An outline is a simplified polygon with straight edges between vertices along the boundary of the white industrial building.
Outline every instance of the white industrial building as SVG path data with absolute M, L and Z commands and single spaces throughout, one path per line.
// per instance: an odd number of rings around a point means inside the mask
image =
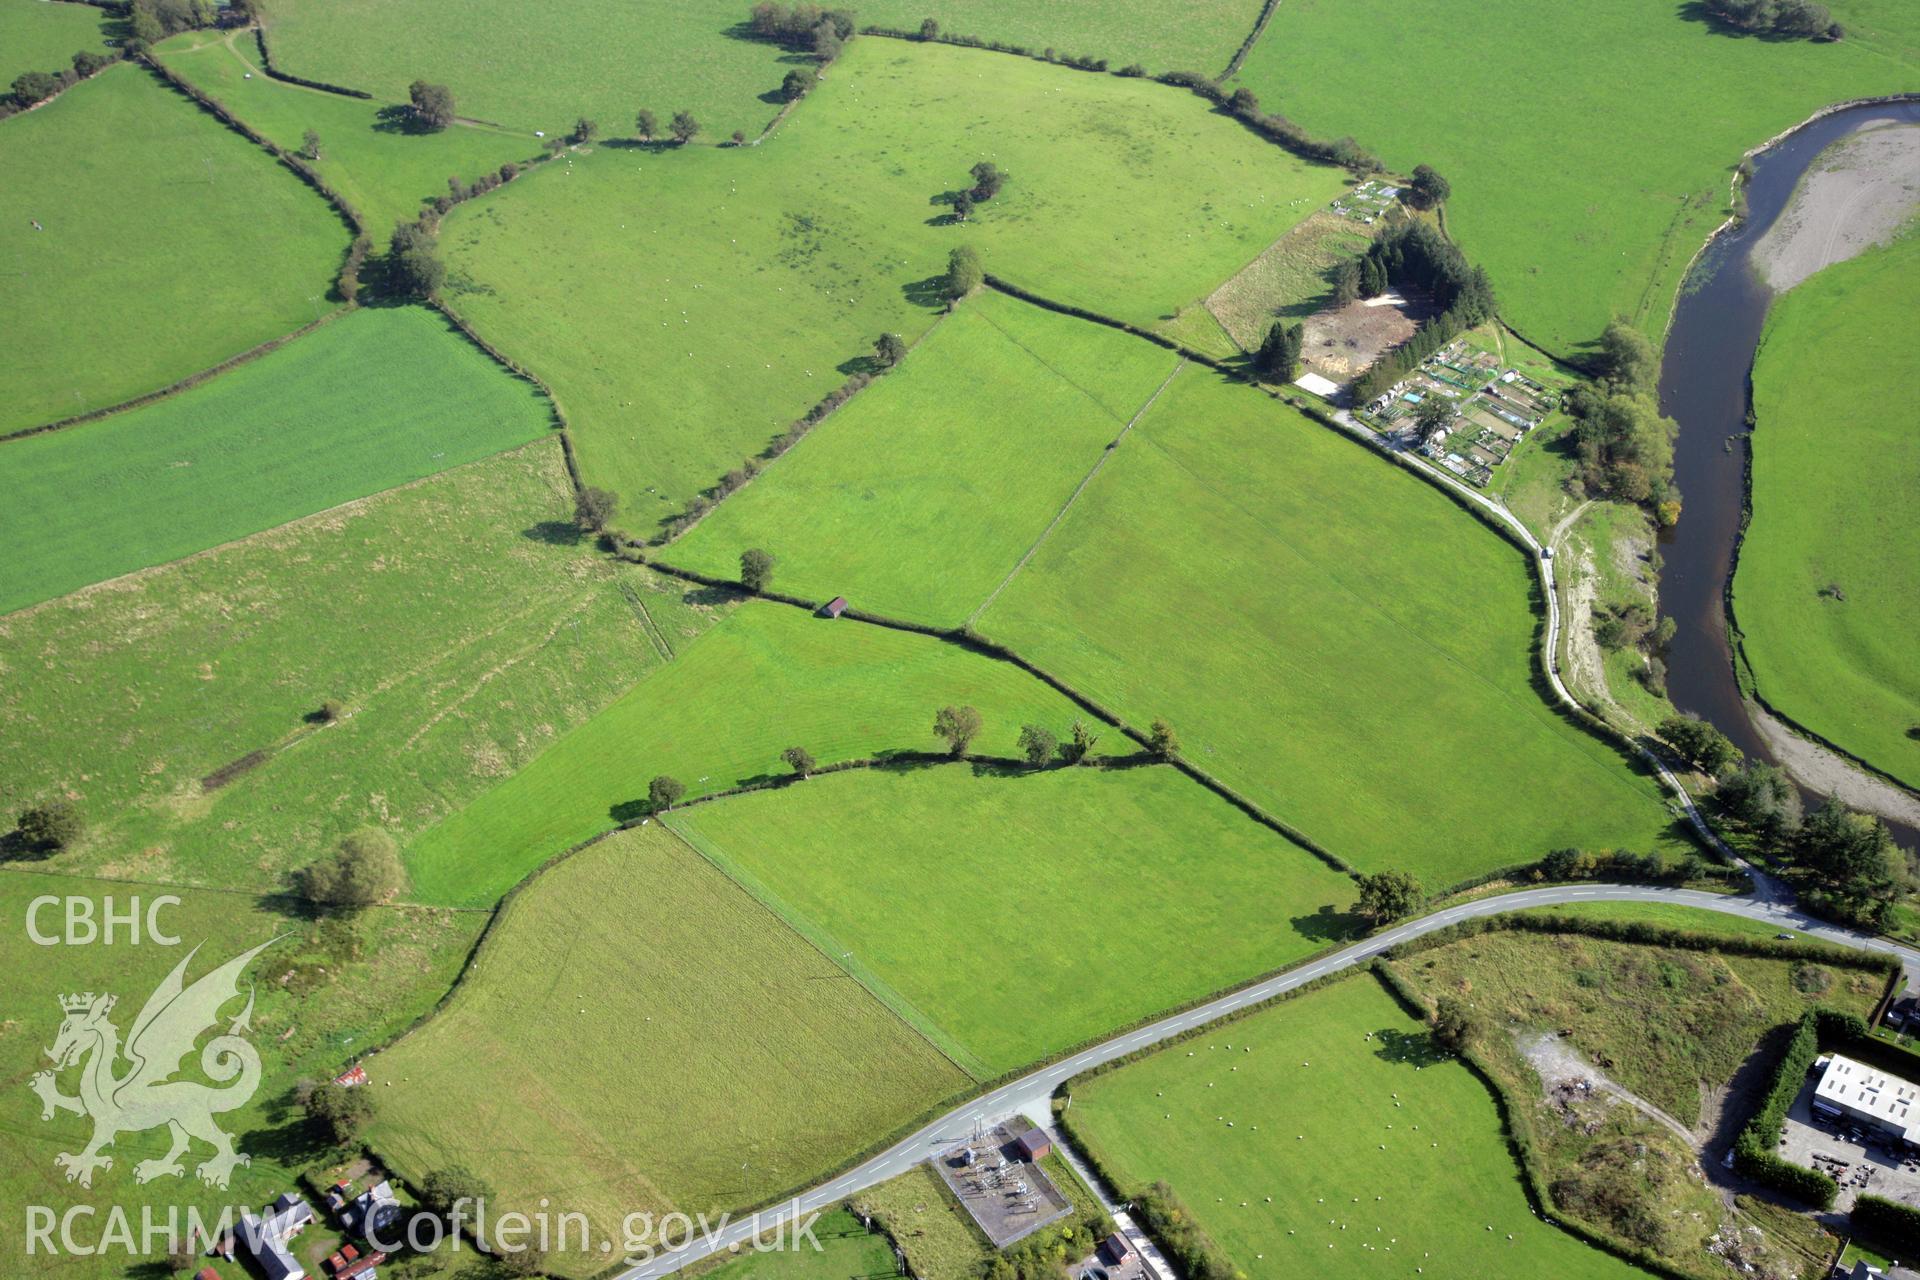
M 1920 1086 L 1837 1054 L 1827 1056 L 1810 1105 L 1815 1114 L 1828 1119 L 1845 1119 L 1920 1147 Z

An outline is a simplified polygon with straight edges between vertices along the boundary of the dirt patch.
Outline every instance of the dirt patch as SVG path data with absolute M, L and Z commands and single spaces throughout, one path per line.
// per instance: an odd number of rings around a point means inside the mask
M 1610 706 L 1613 702 L 1607 685 L 1603 657 L 1593 631 L 1593 613 L 1597 598 L 1598 574 L 1591 547 L 1583 544 L 1575 572 L 1567 577 L 1566 614 L 1563 625 L 1566 641 L 1567 677 L 1573 686 L 1584 691 L 1596 701 Z
M 1670 1114 L 1614 1082 L 1590 1063 L 1557 1033 L 1546 1031 L 1516 1033 L 1516 1046 L 1541 1079 L 1548 1101 L 1569 1117 L 1582 1118 L 1587 1102 L 1628 1105 L 1678 1138 L 1690 1153 L 1697 1150 L 1697 1140 L 1692 1131 Z
M 1319 312 L 1304 320 L 1302 359 L 1306 367 L 1338 382 L 1349 382 L 1374 364 L 1382 355 L 1406 342 L 1435 311 L 1430 298 L 1414 293 L 1390 292 L 1375 298 L 1355 301 L 1343 307 Z
M 1275 318 L 1300 319 L 1314 313 L 1331 298 L 1331 276 L 1335 265 L 1364 251 L 1371 239 L 1345 218 L 1321 209 L 1287 232 L 1207 298 L 1206 307 L 1241 347 L 1256 350 Z
M 1881 123 L 1865 128 L 1834 143 L 1815 160 L 1790 203 L 1752 251 L 1762 278 L 1776 292 L 1787 291 L 1825 266 L 1850 259 L 1869 247 L 1887 243 L 1920 206 L 1920 126 Z
M 1751 700 L 1745 704 L 1750 720 L 1780 764 L 1797 782 L 1818 794 L 1835 796 L 1852 807 L 1912 826 L 1920 825 L 1920 798 L 1859 768 L 1843 757 L 1798 734 Z

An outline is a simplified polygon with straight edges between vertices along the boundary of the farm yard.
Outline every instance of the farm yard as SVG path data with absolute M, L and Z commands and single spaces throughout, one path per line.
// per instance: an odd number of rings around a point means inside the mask
M 658 823 L 611 837 L 546 870 L 512 900 L 451 1004 L 428 1024 L 365 1064 L 383 1105 L 373 1138 L 385 1157 L 409 1177 L 454 1163 L 472 1168 L 495 1187 L 504 1204 L 531 1212 L 542 1195 L 589 1215 L 594 1238 L 619 1240 L 626 1213 L 744 1209 L 825 1174 L 844 1156 L 966 1085 L 966 1076 L 799 936 L 787 929 Z M 568 1274 L 597 1272 L 607 1260 L 574 1257 Z
M 1920 58 L 1920 12 L 1908 5 L 1842 0 L 1829 6 L 1847 38 L 1832 44 L 1733 38 L 1698 14 L 1631 0 L 1605 0 L 1581 7 L 1579 38 L 1569 39 L 1562 12 L 1527 0 L 1497 0 L 1465 7 L 1433 0 L 1290 0 L 1281 5 L 1232 83 L 1254 91 L 1267 111 L 1281 111 L 1317 136 L 1353 134 L 1400 172 L 1425 162 L 1450 177 L 1447 226 L 1467 255 L 1491 273 L 1505 320 L 1529 339 L 1564 357 L 1580 353 L 1617 313 L 1659 336 L 1692 253 L 1729 212 L 1729 179 L 1744 152 L 1834 102 L 1915 88 Z M 1410 60 L 1448 68 L 1443 78 L 1407 74 Z
M 1491 1095 L 1469 1071 L 1433 1048 L 1421 1026 L 1373 979 L 1362 974 L 1293 998 L 1103 1075 L 1072 1084 L 1071 1130 L 1133 1196 L 1164 1180 L 1227 1256 L 1266 1273 L 1362 1278 L 1388 1274 L 1506 1277 L 1627 1277 L 1642 1273 L 1544 1223 L 1531 1212 Z
M 537 368 L 572 417 L 585 480 L 621 495 L 621 524 L 645 536 L 862 368 L 882 331 L 914 341 L 931 326 L 950 248 L 975 245 L 987 270 L 1027 288 L 1144 326 L 1205 294 L 1344 184 L 1341 170 L 1296 159 L 1208 111 L 1202 101 L 1146 81 L 1096 76 L 984 51 L 874 39 L 856 40 L 783 129 L 757 147 L 654 150 L 602 143 L 453 211 L 444 228 L 451 305 L 512 358 Z M 1010 176 L 1004 191 L 965 224 L 954 225 L 939 198 L 964 180 L 989 136 L 991 160 Z M 1148 241 L 1164 251 L 1143 255 L 1131 247 Z
M 378 823 L 403 839 L 515 772 L 549 743 L 615 700 L 638 676 L 704 628 L 715 611 L 636 567 L 611 564 L 575 542 L 558 444 L 542 442 L 192 557 L 0 618 L 0 808 L 9 813 L 62 796 L 92 815 L 88 835 L 47 863 L 53 869 L 271 892 L 285 888 L 286 874 L 361 825 Z M 341 702 L 337 722 L 319 723 L 327 699 Z
M 19 608 L 116 575 L 165 562 L 526 443 L 551 430 L 550 409 L 532 384 L 513 379 L 440 317 L 422 308 L 389 308 L 348 313 L 306 338 L 173 397 L 91 423 L 0 444 L 0 483 L 10 498 L 0 509 L 0 539 L 15 549 L 0 572 L 0 611 Z
M 943 765 L 845 773 L 674 812 L 666 821 L 829 953 L 838 956 L 889 1003 L 982 1080 L 1290 962 L 1351 932 L 1354 888 L 1344 877 L 1165 766 L 1020 772 Z
M 1175 355 L 1127 335 L 988 292 L 965 302 L 927 336 L 901 366 L 847 405 L 664 552 L 666 562 L 720 577 L 735 578 L 742 550 L 761 546 L 776 556 L 781 589 L 823 600 L 845 593 L 863 609 L 938 625 L 957 626 L 979 607 L 1031 546 L 1107 448 L 1175 369 Z
M 1889 552 L 1913 545 L 1920 519 L 1914 496 L 1920 466 L 1913 387 L 1920 370 L 1900 335 L 1920 278 L 1920 236 L 1908 235 L 1891 246 L 1824 269 L 1775 300 L 1753 372 L 1752 520 L 1740 550 L 1731 603 L 1741 650 L 1760 696 L 1777 711 L 1912 787 L 1920 787 L 1920 743 L 1909 730 L 1920 721 L 1920 678 L 1912 661 L 1911 640 L 1920 630 L 1920 572 L 1911 556 Z M 1836 420 L 1835 405 L 1850 407 Z
M 1554 847 L 1655 849 L 1678 839 L 1655 787 L 1611 745 L 1555 716 L 1532 686 L 1530 585 L 1517 553 L 1421 483 L 1267 397 L 1192 367 L 1179 374 L 1053 534 L 981 618 L 978 627 L 1137 723 L 1162 714 L 1180 729 L 1185 757 L 1362 870 L 1406 869 L 1435 889 L 1497 867 L 1536 860 Z M 1443 833 L 1473 830 L 1467 842 Z
M 627 676 L 638 681 L 602 713 L 548 745 L 539 757 L 419 837 L 406 852 L 421 900 L 476 907 L 491 903 L 544 860 L 643 811 L 649 781 L 662 773 L 679 779 L 692 797 L 789 775 L 782 751 L 801 745 L 822 765 L 898 752 L 929 752 L 944 746 L 931 729 L 936 711 L 947 704 L 978 707 L 986 725 L 973 750 L 1010 758 L 1022 724 L 1038 721 L 1063 736 L 1079 713 L 1065 698 L 1017 668 L 930 637 L 819 617 L 779 604 L 751 601 L 734 608 L 728 592 L 694 592 L 702 607 L 728 609 L 726 617 L 694 643 L 675 642 L 675 659 L 649 672 L 650 663 L 634 663 Z M 723 700 L 708 696 L 715 688 L 729 691 Z
M 111 67 L 29 113 L 7 120 L 0 136 L 0 257 L 12 275 L 8 357 L 0 371 L 0 434 L 106 407 L 146 393 L 311 323 L 334 308 L 327 291 L 352 233 L 324 201 L 286 170 L 138 66 Z M 123 217 L 129 207 L 148 211 L 137 232 L 139 253 L 105 252 L 130 234 Z M 111 358 L 74 360 L 75 351 L 111 353 Z M 176 322 L 190 305 L 193 324 Z
M 361 213 L 374 235 L 384 235 L 395 222 L 415 218 L 425 201 L 447 193 L 449 177 L 469 182 L 510 162 L 523 162 L 540 154 L 539 140 L 522 133 L 462 123 L 437 133 L 409 133 L 386 118 L 392 105 L 317 92 L 268 77 L 259 65 L 258 50 L 251 32 L 232 31 L 224 33 L 185 33 L 164 43 L 158 52 L 165 65 L 220 101 L 280 146 L 297 152 L 304 148 L 306 131 L 317 133 L 320 145 L 312 166 Z

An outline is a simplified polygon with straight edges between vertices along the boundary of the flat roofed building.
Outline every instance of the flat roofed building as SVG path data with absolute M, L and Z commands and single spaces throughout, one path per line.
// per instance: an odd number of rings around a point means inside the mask
M 1841 1055 L 1830 1055 L 1813 1094 L 1812 1106 L 1817 1114 L 1852 1120 L 1920 1146 L 1920 1086 Z

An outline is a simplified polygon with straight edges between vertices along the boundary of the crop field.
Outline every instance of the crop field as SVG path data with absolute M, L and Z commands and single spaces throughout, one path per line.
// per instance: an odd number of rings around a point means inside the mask
M 1867 1016 L 1885 983 L 1881 973 L 1784 960 L 1616 942 L 1580 935 L 1495 932 L 1415 953 L 1396 965 L 1412 983 L 1433 998 L 1446 991 L 1460 994 L 1492 1025 L 1555 1029 L 1589 1061 L 1604 1063 L 1613 1079 L 1690 1125 L 1701 1111 L 1701 1089 L 1724 1086 L 1772 1028 L 1792 1022 L 1814 1003 Z
M 0 574 L 0 611 L 15 609 L 120 574 L 167 561 L 528 442 L 551 429 L 550 407 L 532 384 L 513 378 L 437 314 L 423 308 L 384 308 L 352 312 L 298 341 L 179 395 L 88 424 L 0 443 L 0 485 L 10 497 L 0 508 L 0 541 L 12 549 Z
M 1511 0 L 1463 6 L 1435 0 L 1286 0 L 1235 80 L 1318 136 L 1353 135 L 1400 173 L 1427 162 L 1451 180 L 1447 225 L 1470 258 L 1492 274 L 1504 318 L 1529 339 L 1564 355 L 1581 352 L 1617 313 L 1657 335 L 1663 331 L 1686 263 L 1728 212 L 1729 182 L 1742 153 L 1836 101 L 1920 88 L 1920 8 L 1892 0 L 1843 0 L 1830 6 L 1847 37 L 1833 44 L 1730 36 L 1680 7 L 1629 0 L 1599 0 L 1576 9 Z
M 1349 933 L 1352 882 L 1170 768 L 1076 769 L 979 777 L 965 765 L 837 774 L 774 793 L 755 793 L 675 812 L 666 820 L 832 954 L 852 953 L 844 962 L 976 1075 L 989 1077 L 1285 965 Z M 1005 921 L 1026 915 L 1035 927 L 1009 931 Z
M 1106 58 L 1116 70 L 1127 63 L 1142 63 L 1150 74 L 1183 69 L 1213 76 L 1222 71 L 1256 23 L 1262 8 L 1261 0 L 1150 0 L 1122 5 L 1108 0 L 1057 0 L 1042 6 L 1007 0 L 874 0 L 855 11 L 860 22 L 917 32 L 924 17 L 933 17 L 946 32 L 1027 47 L 1035 54 L 1052 47 L 1062 55 Z
M 405 1028 L 445 992 L 485 921 L 477 914 L 407 908 L 374 908 L 350 931 L 287 910 L 287 902 L 128 880 L 109 882 L 24 870 L 15 865 L 0 872 L 0 912 L 10 924 L 0 935 L 0 963 L 18 997 L 9 1002 L 9 1033 L 0 1039 L 0 1071 L 12 1086 L 0 1092 L 0 1195 L 15 1206 L 46 1205 L 100 1224 L 117 1207 L 137 1226 L 149 1206 L 160 1224 L 191 1206 L 211 1221 L 222 1206 L 263 1203 L 281 1192 L 320 1152 L 291 1098 L 298 1082 L 335 1073 L 349 1055 Z M 263 1063 L 262 1083 L 250 1103 L 217 1119 L 252 1162 L 235 1169 L 225 1191 L 203 1186 L 193 1170 L 213 1149 L 197 1141 L 185 1159 L 185 1176 L 136 1183 L 135 1164 L 166 1153 L 166 1129 L 122 1133 L 108 1150 L 113 1168 L 96 1172 L 90 1190 L 67 1181 L 54 1156 L 82 1149 L 92 1125 L 68 1112 L 46 1121 L 27 1077 L 50 1065 L 43 1051 L 53 1045 L 63 1017 L 58 997 L 87 990 L 119 998 L 110 1019 L 126 1037 L 146 999 L 193 946 L 201 947 L 186 976 L 189 983 L 245 950 L 278 937 L 249 967 L 239 991 L 255 995 L 251 1039 Z M 30 902 L 41 896 L 88 898 L 96 917 L 170 892 L 182 899 L 157 917 L 180 945 L 109 945 L 36 946 L 24 928 Z M 90 1256 L 27 1248 L 25 1234 L 10 1234 L 6 1273 L 24 1280 L 125 1277 L 129 1256 L 115 1247 Z M 62 907 L 39 913 L 39 928 L 58 933 Z M 79 1072 L 69 1069 L 58 1078 L 62 1092 L 72 1096 Z M 237 997 L 223 1007 L 229 1019 L 242 1005 Z
M 1910 234 L 1893 245 L 1824 269 L 1775 301 L 1755 362 L 1751 523 L 1741 546 L 1732 599 L 1742 648 L 1760 695 L 1785 715 L 1915 788 L 1920 788 L 1920 742 L 1908 732 L 1920 722 L 1920 672 L 1913 660 L 1913 639 L 1920 631 L 1920 565 L 1911 553 L 1920 535 L 1920 409 L 1914 395 L 1920 367 L 1902 336 L 1920 280 L 1920 235 Z
M 978 628 L 1139 725 L 1165 715 L 1181 734 L 1183 755 L 1362 870 L 1408 869 L 1434 889 L 1500 866 L 1534 861 L 1558 846 L 1647 849 L 1670 839 L 1671 819 L 1653 786 L 1612 747 L 1559 719 L 1532 684 L 1530 583 L 1519 554 L 1428 487 L 1267 397 L 1198 369 L 1182 370 L 1047 542 L 981 619 Z
M 469 182 L 510 162 L 523 162 L 539 154 L 539 141 L 525 134 L 462 123 L 437 133 L 411 133 L 380 118 L 386 104 L 315 91 L 268 78 L 261 69 L 252 31 L 183 34 L 160 47 L 164 62 L 285 149 L 300 151 L 308 128 L 320 135 L 320 155 L 312 166 L 362 215 L 375 239 L 384 239 L 395 222 L 414 219 L 425 200 L 447 193 L 450 176 Z
M 962 624 L 1032 545 L 1098 458 L 1176 366 L 1173 353 L 1119 332 L 1037 308 L 999 294 L 984 293 L 960 305 L 901 365 L 836 413 L 744 490 L 725 502 L 666 553 L 668 562 L 727 578 L 737 575 L 740 551 L 759 546 L 775 555 L 781 589 L 821 600 L 845 593 L 862 609 L 947 626 Z
M 165 385 L 310 322 L 333 307 L 327 293 L 351 233 L 322 199 L 272 159 L 140 67 L 115 66 L 33 111 L 6 121 L 0 141 L 0 258 L 11 265 L 8 356 L 0 366 L 0 432 L 22 429 L 113 404 Z M 128 226 L 128 209 L 143 211 L 137 229 Z
M 43 0 L 0 0 L 0 80 L 0 84 L 11 85 L 16 76 L 33 70 L 53 75 L 70 67 L 73 54 L 84 50 L 103 54 L 107 52 L 102 30 L 103 12 L 81 4 L 47 3 Z
M 1644 1274 L 1547 1225 L 1531 1212 L 1493 1100 L 1479 1079 L 1433 1050 L 1422 1027 L 1370 977 L 1358 976 L 1303 995 L 1074 1087 L 1071 1119 L 1129 1195 L 1156 1181 L 1167 1181 L 1234 1265 L 1252 1274 L 1363 1277 L 1410 1275 L 1627 1279 Z
M 1017 668 L 933 638 L 844 620 L 827 620 L 784 605 L 750 601 L 650 675 L 640 666 L 628 677 L 646 675 L 603 713 L 556 741 L 534 761 L 421 837 L 406 853 L 422 900 L 474 906 L 488 904 L 543 860 L 640 812 L 651 777 L 665 773 L 682 781 L 691 797 L 789 774 L 780 753 L 801 745 L 823 765 L 898 751 L 931 751 L 945 746 L 931 731 L 935 712 L 948 704 L 973 705 L 983 713 L 986 727 L 972 748 L 976 753 L 1012 757 L 1022 723 L 1050 724 L 1062 738 L 1079 713 L 1065 698 Z
M 513 900 L 454 999 L 431 1022 L 367 1064 L 383 1105 L 373 1140 L 400 1171 L 413 1177 L 452 1164 L 467 1165 L 492 1184 L 501 1204 L 532 1212 L 542 1195 L 589 1216 L 596 1237 L 617 1239 L 626 1213 L 740 1209 L 825 1174 L 845 1156 L 965 1086 L 965 1076 L 822 955 L 656 823 L 619 834 L 548 869 Z M 607 1258 L 565 1258 L 570 1275 L 600 1271 Z
M 383 0 L 270 0 L 266 29 L 276 65 L 283 71 L 403 101 L 414 78 L 446 83 L 462 115 L 556 136 L 584 114 L 611 131 L 630 131 L 637 109 L 652 108 L 664 122 L 678 109 L 691 109 L 713 137 L 725 137 L 737 128 L 755 136 L 778 112 L 777 90 L 787 69 L 798 61 L 779 47 L 734 34 L 745 22 L 750 5 L 736 0 L 684 0 L 636 4 L 613 0 L 579 0 L 560 9 L 528 6 L 508 0 L 418 0 L 399 9 Z
M 1150 82 L 1086 74 L 987 52 L 863 37 L 853 41 L 817 91 L 760 147 L 650 150 L 603 144 L 454 211 L 444 229 L 453 304 L 503 350 L 540 371 L 572 416 L 587 481 L 619 492 L 624 525 L 647 534 L 842 382 L 884 330 L 915 339 L 930 326 L 950 248 L 971 242 L 990 271 L 1045 294 L 1147 325 L 1208 293 L 1303 215 L 1342 190 L 1342 171 L 1304 163 L 1208 110 L 1203 101 Z M 988 158 L 1008 173 L 1006 188 L 967 223 L 953 226 L 941 197 L 969 182 L 969 166 Z
M 614 700 L 628 685 L 706 625 L 711 607 L 683 603 L 684 590 L 634 566 L 617 566 L 571 540 L 571 507 L 558 445 L 548 440 L 156 570 L 121 579 L 0 619 L 0 814 L 61 794 L 77 802 L 91 823 L 86 839 L 51 862 L 55 868 L 268 891 L 351 829 L 374 822 L 404 839 L 526 763 L 552 741 Z M 339 722 L 318 726 L 311 716 L 331 696 L 345 706 Z

